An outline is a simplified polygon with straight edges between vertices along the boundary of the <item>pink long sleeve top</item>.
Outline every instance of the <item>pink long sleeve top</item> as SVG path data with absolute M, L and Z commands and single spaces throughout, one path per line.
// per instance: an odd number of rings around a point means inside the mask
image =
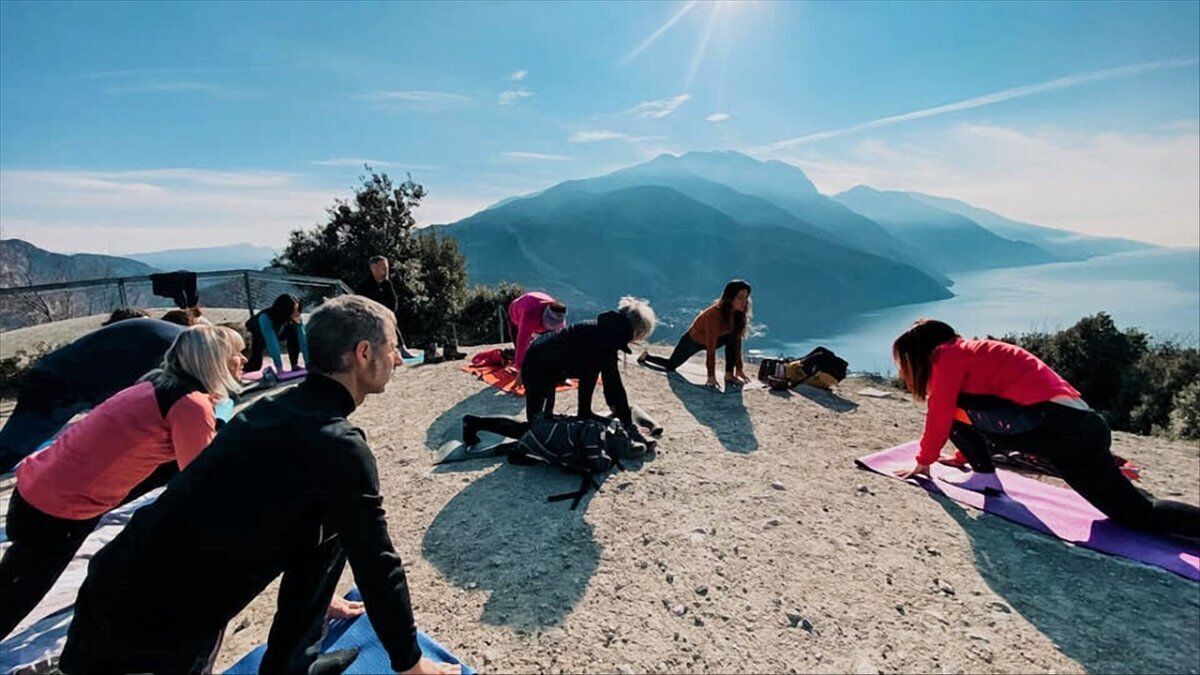
M 543 322 L 543 316 L 546 307 L 556 302 L 554 298 L 545 293 L 539 292 L 529 292 L 519 297 L 510 304 L 508 310 L 510 321 L 516 328 L 516 333 L 514 341 L 515 353 L 515 367 L 519 370 L 522 366 L 526 352 L 535 335 L 546 332 Z
M 212 401 L 207 394 L 194 388 L 159 390 L 150 382 L 139 382 L 115 395 L 90 412 L 85 419 L 67 429 L 51 446 L 26 458 L 16 470 L 17 489 L 27 502 L 47 515 L 70 520 L 85 520 L 99 516 L 119 505 L 129 492 L 164 463 L 175 460 L 181 469 L 193 461 L 216 435 L 216 425 Z
M 1031 353 L 1015 345 L 994 340 L 971 340 L 959 338 L 935 348 L 931 361 L 931 371 L 927 397 L 928 411 L 917 457 L 919 463 L 930 464 L 937 460 L 949 437 L 958 407 L 959 393 L 997 396 L 1020 405 L 1032 405 L 1062 397 L 1080 399 L 1080 393 L 1056 372 Z

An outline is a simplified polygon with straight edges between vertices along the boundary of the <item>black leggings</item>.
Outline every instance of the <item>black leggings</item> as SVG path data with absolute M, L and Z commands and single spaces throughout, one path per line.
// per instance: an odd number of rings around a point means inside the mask
M 686 331 L 678 342 L 669 358 L 647 354 L 645 362 L 656 369 L 668 372 L 673 372 L 694 355 L 705 350 L 705 347 L 693 339 Z M 716 347 L 724 347 L 725 367 L 726 373 L 732 373 L 741 349 L 741 340 L 736 336 L 729 334 L 718 338 Z
M 1065 482 L 1095 507 L 1116 522 L 1138 529 L 1200 538 L 1200 508 L 1179 502 L 1147 498 L 1117 468 L 1110 451 L 1111 432 L 1104 418 L 1095 411 L 1077 409 L 1051 402 L 1026 406 L 1011 405 L 1007 408 L 982 411 L 966 410 L 973 424 L 954 423 L 950 437 L 953 444 L 967 459 L 974 470 L 983 473 L 995 472 L 995 466 L 991 457 L 993 447 L 1008 451 L 1017 450 L 1032 453 L 1051 463 Z M 1004 433 L 1013 429 L 1018 433 Z
M 10 543 L 0 563 L 0 639 L 5 638 L 39 603 L 61 575 L 98 522 L 100 517 L 83 520 L 69 520 L 47 515 L 26 502 L 21 496 L 18 488 L 13 491 L 7 514 L 6 533 Z

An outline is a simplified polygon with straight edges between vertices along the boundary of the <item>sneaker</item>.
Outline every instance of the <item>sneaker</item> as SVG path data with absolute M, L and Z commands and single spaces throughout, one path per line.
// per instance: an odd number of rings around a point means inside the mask
M 458 350 L 456 346 L 452 347 L 448 346 L 443 349 L 443 360 L 460 360 L 466 358 L 467 354 Z
M 424 350 L 424 364 L 435 364 L 444 361 L 443 357 L 437 354 L 436 348 L 428 348 Z
M 1002 494 L 1004 489 L 996 473 L 992 472 L 985 473 L 973 471 L 939 477 L 942 481 L 970 491 L 986 494 Z
M 470 446 L 477 445 L 480 441 L 476 427 L 475 429 L 477 419 L 471 415 L 467 415 L 463 417 L 462 426 L 462 433 L 463 443 Z

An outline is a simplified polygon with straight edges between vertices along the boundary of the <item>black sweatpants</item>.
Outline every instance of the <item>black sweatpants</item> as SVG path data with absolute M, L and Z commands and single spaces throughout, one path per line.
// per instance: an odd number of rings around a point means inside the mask
M 668 372 L 673 372 L 694 355 L 705 350 L 705 347 L 693 339 L 686 331 L 678 342 L 669 358 L 647 354 L 646 363 L 658 369 Z M 730 334 L 718 337 L 717 346 L 724 348 L 725 368 L 727 375 L 732 373 L 741 347 L 740 340 L 737 336 Z
M 950 437 L 953 444 L 967 459 L 975 471 L 986 473 L 995 471 L 991 447 L 1032 453 L 1052 464 L 1066 483 L 1099 510 L 1116 522 L 1138 529 L 1200 538 L 1200 508 L 1179 502 L 1148 498 L 1135 488 L 1117 467 L 1110 452 L 1111 432 L 1104 418 L 1093 410 L 1081 410 L 1051 402 L 1027 406 L 1011 406 L 980 411 L 965 410 L 973 425 L 955 422 Z
M 61 519 L 44 513 L 26 502 L 17 488 L 10 499 L 6 520 L 6 535 L 10 543 L 0 563 L 0 639 L 5 638 L 39 603 L 61 575 L 98 522 L 100 517 L 83 520 Z
M 100 615 L 96 609 L 139 612 L 121 603 L 123 590 L 119 587 L 99 588 L 90 575 L 80 591 L 60 666 L 64 672 L 74 675 L 126 672 L 187 673 L 210 672 L 223 637 L 224 627 L 214 630 L 190 624 L 189 608 L 179 607 L 179 614 L 166 623 L 167 631 L 160 635 L 149 629 L 132 634 L 113 632 L 111 617 Z M 275 618 L 268 639 L 268 646 L 259 669 L 259 673 L 328 673 L 341 671 L 313 666 L 319 656 L 327 625 L 327 610 L 346 562 L 346 556 L 339 537 L 333 536 L 293 557 L 283 572 Z M 289 650 L 272 649 L 271 644 L 288 645 Z M 126 627 L 131 623 L 120 617 L 116 623 Z M 129 604 L 137 604 L 137 598 L 126 598 Z

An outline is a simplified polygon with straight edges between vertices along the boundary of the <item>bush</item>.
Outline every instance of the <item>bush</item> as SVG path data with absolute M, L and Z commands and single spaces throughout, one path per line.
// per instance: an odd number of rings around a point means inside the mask
M 401 331 L 416 346 L 447 342 L 452 336 L 452 323 L 461 311 L 466 292 L 466 264 L 455 240 L 439 235 L 431 228 L 421 231 L 417 229 L 413 212 L 426 195 L 425 188 L 409 179 L 396 185 L 385 173 L 376 173 L 367 166 L 368 176 L 363 176 L 352 201 L 338 200 L 327 212 L 327 222 L 311 229 L 293 231 L 285 250 L 271 263 L 291 273 L 342 279 L 353 286 L 367 275 L 367 259 L 376 254 L 389 258 L 399 303 L 397 314 Z
M 1193 381 L 1180 390 L 1175 397 L 1175 406 L 1170 415 L 1170 432 L 1174 437 L 1194 440 L 1200 438 L 1200 381 Z
M 1004 336 L 1005 341 L 1021 346 L 1039 357 L 1075 387 L 1089 405 L 1103 414 L 1113 429 L 1143 434 L 1168 433 L 1185 438 L 1198 438 L 1196 405 L 1197 383 L 1200 378 L 1200 349 L 1183 347 L 1171 342 L 1155 343 L 1144 333 L 1135 329 L 1119 330 L 1109 315 L 1101 313 L 1082 319 L 1072 327 L 1056 333 L 1038 333 Z
M 521 285 L 510 282 L 501 282 L 495 286 L 476 285 L 468 291 L 463 309 L 459 316 L 459 338 L 462 345 L 490 344 L 512 338 L 508 334 L 506 309 L 510 303 L 526 291 Z M 504 337 L 502 339 L 496 317 L 499 310 L 504 313 Z

